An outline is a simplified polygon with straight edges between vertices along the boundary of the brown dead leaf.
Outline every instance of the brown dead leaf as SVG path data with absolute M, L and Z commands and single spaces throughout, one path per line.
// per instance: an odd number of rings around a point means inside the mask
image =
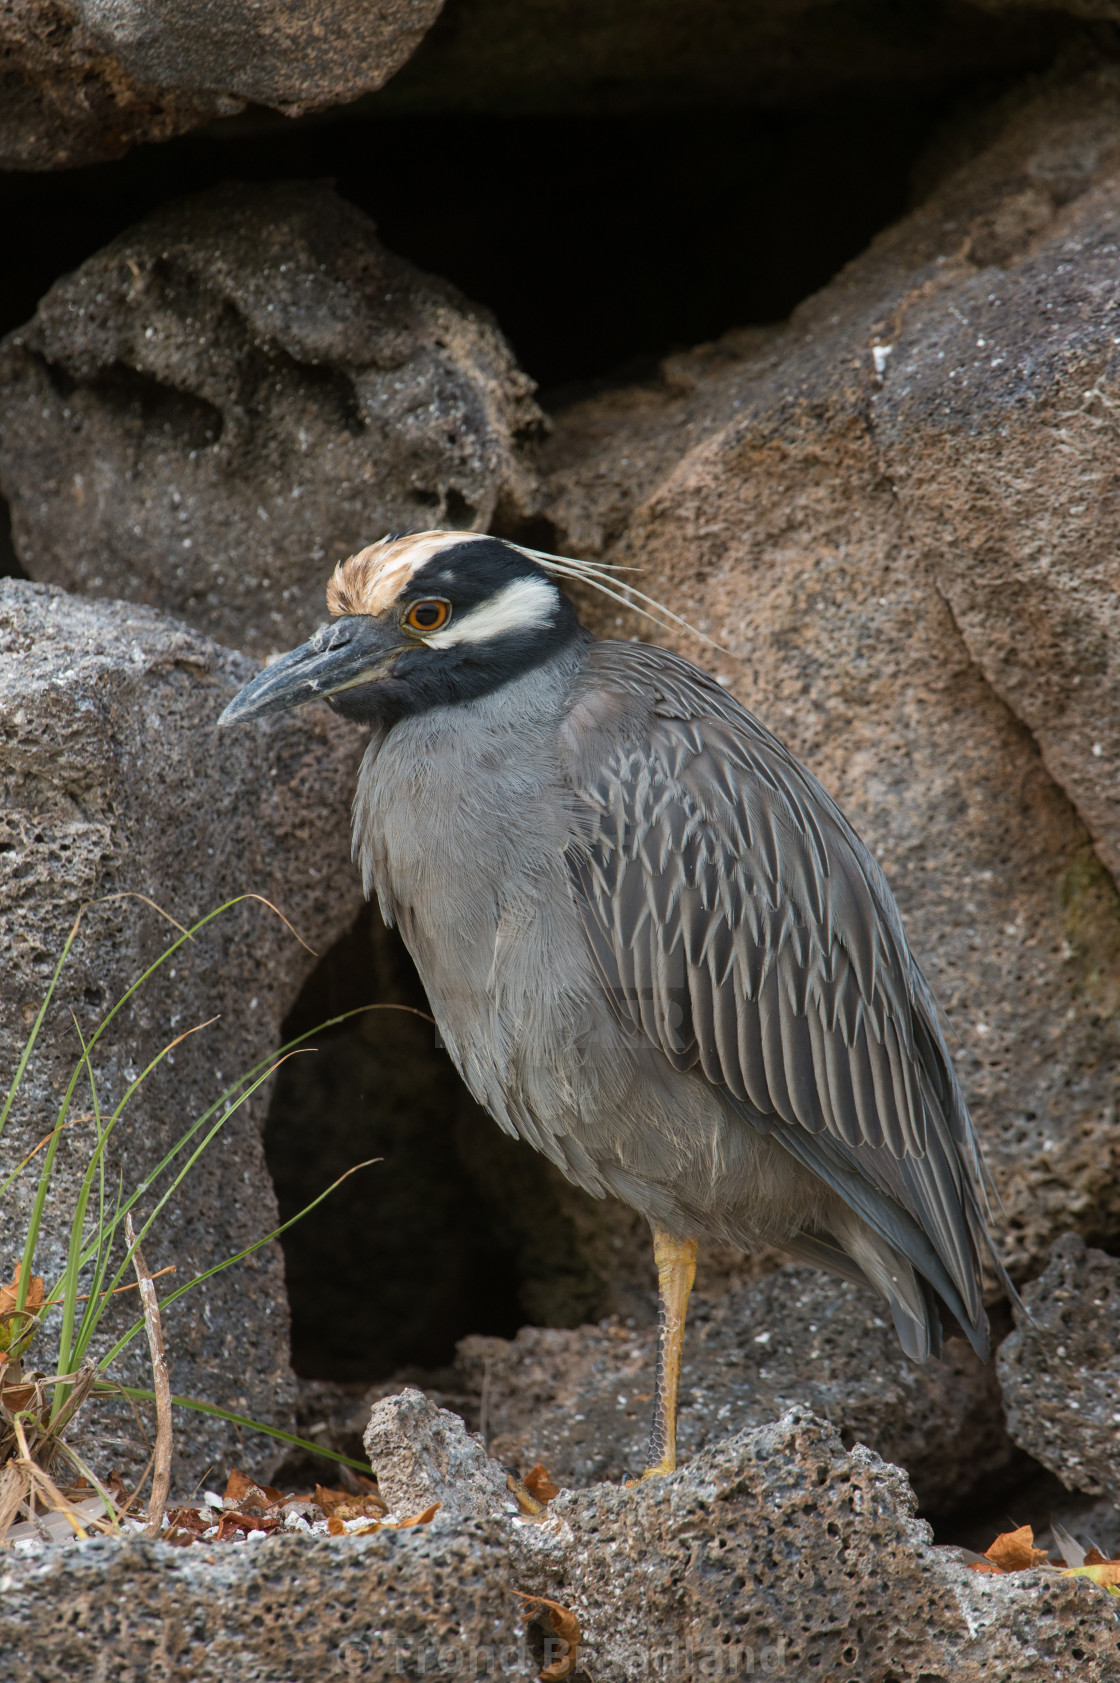
M 1066 1569 L 1061 1575 L 1087 1578 L 1096 1584 L 1107 1589 L 1110 1594 L 1120 1598 L 1120 1560 L 1110 1561 L 1101 1560 L 1090 1564 L 1088 1560 L 1081 1567 Z
M 430 1523 L 441 1505 L 439 1502 L 433 1504 L 415 1516 L 402 1520 L 397 1524 L 396 1529 L 410 1528 L 419 1525 Z
M 361 1518 L 378 1519 L 388 1511 L 387 1506 L 370 1480 L 370 1488 L 358 1495 L 345 1491 L 316 1485 L 314 1500 L 327 1518 L 336 1517 L 343 1521 Z
M 21 1273 L 22 1263 L 17 1263 L 14 1269 L 13 1278 L 10 1284 L 0 1284 L 0 1316 L 7 1315 L 16 1309 Z M 28 1288 L 24 1306 L 25 1311 L 33 1313 L 43 1306 L 45 1295 L 44 1281 L 41 1277 L 32 1276 Z
M 372 1492 L 360 1499 L 348 1498 L 348 1502 L 358 1510 L 352 1514 L 343 1513 L 343 1503 L 336 1503 L 334 1511 L 327 1520 L 329 1534 L 333 1536 L 366 1536 L 382 1529 L 403 1529 L 430 1523 L 441 1504 L 435 1503 L 418 1515 L 387 1525 L 380 1520 L 379 1515 L 387 1511 L 382 1501 L 378 1497 L 376 1512 L 361 1509 L 361 1502 L 373 1503 Z M 372 1523 L 349 1530 L 346 1521 L 369 1516 Z M 327 1496 L 333 1493 L 324 1492 Z
M 979 1562 L 970 1562 L 970 1569 L 981 1574 L 993 1572 L 1008 1573 L 1030 1569 L 1046 1564 L 1049 1559 L 1048 1550 L 1034 1548 L 1034 1536 L 1032 1527 L 1028 1524 L 1012 1532 L 1000 1534 L 985 1552 L 986 1564 Z
M 521 1479 L 512 1472 L 507 1471 L 506 1489 L 514 1496 L 522 1516 L 537 1517 L 545 1512 L 545 1505 L 535 1498 Z
M 257 1530 L 271 1533 L 280 1527 L 282 1520 L 277 1516 L 263 1516 L 235 1511 L 224 1511 L 218 1519 L 218 1542 L 229 1542 L 239 1531 L 246 1533 Z
M 543 1463 L 537 1463 L 525 1476 L 523 1483 L 530 1493 L 538 1502 L 546 1504 L 559 1494 L 559 1488 L 555 1485 Z
M 339 1504 L 352 1500 L 351 1494 L 343 1490 L 326 1487 L 317 1484 L 315 1488 L 314 1499 L 316 1503 L 329 1518 Z
M 382 1529 L 396 1527 L 386 1527 L 377 1521 L 349 1530 L 346 1523 L 341 1517 L 333 1516 L 327 1521 L 329 1534 L 333 1536 L 365 1536 L 370 1535 Z
M 542 1607 L 547 1609 L 553 1635 L 545 1644 L 546 1664 L 539 1676 L 539 1683 L 561 1683 L 576 1667 L 582 1635 L 581 1628 L 574 1611 L 545 1597 L 531 1596 L 515 1591 L 518 1596 L 531 1604 L 526 1613 L 527 1622 L 531 1623 L 538 1615 Z
M 19 1355 L 25 1349 L 36 1326 L 38 1313 L 44 1308 L 44 1283 L 41 1277 L 32 1275 L 23 1308 L 17 1310 L 17 1303 L 22 1264 L 16 1264 L 11 1283 L 0 1284 L 0 1351 L 4 1352 L 4 1366 L 8 1359 Z
M 226 1504 L 244 1512 L 265 1511 L 283 1502 L 286 1498 L 283 1492 L 273 1487 L 259 1484 L 240 1470 L 234 1468 L 229 1475 L 223 1499 Z
M 29 1407 L 35 1397 L 37 1388 L 33 1382 L 4 1382 L 0 1372 L 0 1403 L 12 1413 L 17 1413 Z
M 229 1474 L 223 1498 L 227 1502 L 237 1502 L 254 1483 L 246 1474 L 237 1469 L 232 1469 Z
M 188 1533 L 192 1536 L 201 1536 L 213 1522 L 208 1512 L 192 1507 L 181 1507 L 167 1509 L 168 1529 L 168 1536 L 179 1532 Z
M 1033 1528 L 1028 1524 L 1008 1533 L 1000 1534 L 985 1553 L 988 1559 L 1004 1572 L 1025 1570 L 1046 1563 L 1049 1551 L 1033 1548 Z

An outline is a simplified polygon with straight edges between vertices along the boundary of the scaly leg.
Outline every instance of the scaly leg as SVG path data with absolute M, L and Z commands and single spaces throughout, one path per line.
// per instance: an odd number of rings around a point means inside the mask
M 666 1475 L 676 1469 L 676 1430 L 682 1347 L 689 1298 L 696 1272 L 697 1242 L 691 1239 L 678 1239 L 654 1227 L 654 1249 L 659 1279 L 659 1328 L 653 1420 L 644 1478 Z

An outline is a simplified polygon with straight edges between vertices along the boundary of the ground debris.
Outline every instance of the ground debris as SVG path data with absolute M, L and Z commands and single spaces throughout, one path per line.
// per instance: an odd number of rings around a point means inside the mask
M 1096 1547 L 1084 1548 L 1072 1537 L 1058 1528 L 1055 1540 L 1063 1550 L 1063 1555 L 1051 1555 L 1050 1549 L 1035 1547 L 1033 1528 L 1028 1524 L 1013 1531 L 999 1534 L 982 1556 L 970 1558 L 966 1563 L 974 1572 L 1001 1575 L 1042 1568 L 1067 1577 L 1084 1577 L 1106 1589 L 1114 1596 L 1120 1597 L 1120 1559 L 1109 1560 Z

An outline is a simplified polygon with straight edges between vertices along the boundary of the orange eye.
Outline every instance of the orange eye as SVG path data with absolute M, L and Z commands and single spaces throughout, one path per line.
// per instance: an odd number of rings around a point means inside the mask
M 447 623 L 451 616 L 451 604 L 444 599 L 434 598 L 419 600 L 411 604 L 404 615 L 402 623 L 404 627 L 421 634 L 428 634 L 439 630 Z

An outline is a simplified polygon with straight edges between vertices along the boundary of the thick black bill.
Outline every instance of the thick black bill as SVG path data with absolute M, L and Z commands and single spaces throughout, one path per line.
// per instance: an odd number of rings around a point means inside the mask
M 373 618 L 366 616 L 346 616 L 321 627 L 307 642 L 268 665 L 229 703 L 218 720 L 219 725 L 228 725 L 283 710 L 311 700 L 324 699 L 340 691 L 383 677 L 402 651 L 404 646 Z

